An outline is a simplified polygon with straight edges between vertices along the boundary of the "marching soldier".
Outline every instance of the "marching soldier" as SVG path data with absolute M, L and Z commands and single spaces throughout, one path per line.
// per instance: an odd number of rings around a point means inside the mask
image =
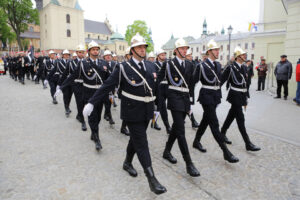
M 217 106 L 221 103 L 221 96 L 222 98 L 221 89 L 221 64 L 215 60 L 219 58 L 219 47 L 214 40 L 210 40 L 207 45 L 207 53 L 208 57 L 205 61 L 200 63 L 197 67 L 194 73 L 193 78 L 196 84 L 199 80 L 202 84 L 202 87 L 201 87 L 198 100 L 202 106 L 203 110 L 203 117 L 201 121 L 198 129 L 193 143 L 193 147 L 197 149 L 201 152 L 206 152 L 206 150 L 202 145 L 200 141 L 206 130 L 209 124 L 212 133 L 216 141 L 222 150 L 223 152 L 224 159 L 231 163 L 234 163 L 239 161 L 228 149 L 221 134 L 219 129 L 219 125 L 217 116 L 216 111 Z
M 45 78 L 44 83 L 45 88 L 48 84 L 49 82 L 50 88 L 50 93 L 52 98 L 52 102 L 53 104 L 57 104 L 58 103 L 55 96 L 54 95 L 56 90 L 57 84 L 58 81 L 63 72 L 63 70 L 58 64 L 58 59 L 56 59 L 56 55 L 54 51 L 52 49 L 49 53 L 50 59 L 48 60 L 44 59 L 43 66 L 44 64 L 43 74 Z
M 76 52 L 75 51 L 72 55 L 72 60 L 76 60 L 77 58 L 78 57 Z
M 150 188 L 154 193 L 159 194 L 166 192 L 166 188 L 159 183 L 154 174 L 148 146 L 146 131 L 149 123 L 153 116 L 155 95 L 153 97 L 153 90 L 155 87 L 155 83 L 154 79 L 156 76 L 153 64 L 144 60 L 146 53 L 147 44 L 144 39 L 137 33 L 131 40 L 131 52 L 132 58 L 128 61 L 118 65 L 106 82 L 96 92 L 84 109 L 84 115 L 89 115 L 93 111 L 95 106 L 106 98 L 106 95 L 118 85 L 121 93 L 121 119 L 125 120 L 130 132 L 130 139 L 127 148 L 127 153 L 126 158 L 123 164 L 123 169 L 127 171 L 131 176 L 136 177 L 137 173 L 132 165 L 132 161 L 135 153 L 136 153 L 148 180 Z
M 194 86 L 192 80 L 193 71 L 193 67 L 191 63 L 185 60 L 186 53 L 189 48 L 189 46 L 184 39 L 180 38 L 175 42 L 175 46 L 174 53 L 175 57 L 167 62 L 162 67 L 159 73 L 157 83 L 161 82 L 167 75 L 168 83 L 168 108 L 171 112 L 173 119 L 172 130 L 165 147 L 163 158 L 167 160 L 173 164 L 177 163 L 177 159 L 172 156 L 171 151 L 173 145 L 176 140 L 177 139 L 180 150 L 184 159 L 186 163 L 186 167 L 187 173 L 191 176 L 195 177 L 200 176 L 200 174 L 194 165 L 191 158 L 185 136 L 185 127 L 184 125 L 186 116 L 190 110 L 191 103 L 190 101 L 190 97 L 193 98 L 194 92 Z
M 43 85 L 43 88 L 46 89 L 47 87 L 48 86 L 44 84 L 44 82 L 48 74 L 51 70 L 54 65 L 55 54 L 54 51 L 50 50 L 49 53 L 50 58 L 48 60 L 52 61 L 47 63 L 47 57 L 42 54 L 38 57 L 36 65 L 37 69 L 36 76 L 34 79 L 35 79 L 36 83 L 39 83 L 39 80 L 41 80 Z M 53 54 L 52 56 L 50 55 Z M 53 63 L 52 65 L 50 64 Z
M 199 125 L 197 121 L 195 120 L 192 109 L 191 108 L 188 114 L 188 115 L 190 119 L 192 124 L 192 128 L 198 128 Z M 196 65 L 193 60 L 192 53 L 191 49 L 188 49 L 186 56 L 186 60 L 192 63 L 193 67 L 193 71 L 195 70 L 196 66 Z M 194 92 L 193 90 L 192 92 Z M 193 103 L 194 105 L 194 102 Z
M 56 96 L 67 87 L 68 87 L 75 81 L 73 80 L 82 79 L 83 81 L 83 100 L 84 104 L 88 102 L 89 99 L 93 96 L 96 91 L 103 83 L 107 79 L 109 75 L 107 68 L 98 58 L 99 53 L 100 49 L 99 45 L 93 41 L 89 43 L 88 48 L 89 57 L 80 61 L 77 67 L 73 73 L 65 80 L 56 93 Z M 101 118 L 102 110 L 104 101 L 102 101 L 94 105 L 94 110 L 88 118 L 88 122 L 91 130 L 91 140 L 95 142 L 95 147 L 98 152 L 102 147 L 99 137 L 99 125 Z M 104 97 L 107 98 L 108 94 Z
M 31 80 L 33 80 L 34 76 L 34 58 L 33 60 L 30 54 L 28 54 L 28 55 L 24 57 L 25 72 L 27 77 L 27 80 L 30 80 L 30 76 L 31 76 Z
M 112 55 L 112 60 L 116 63 L 118 63 L 118 57 L 114 52 Z
M 167 98 L 168 84 L 166 77 L 164 77 L 162 81 L 159 84 L 157 90 L 157 98 L 158 104 L 157 106 L 164 124 L 165 125 L 167 134 L 170 134 L 171 130 L 171 128 L 168 120 L 168 116 L 166 102 Z M 155 63 L 154 63 L 156 67 L 156 72 L 157 70 L 158 74 L 166 60 L 166 51 L 165 51 L 161 49 L 157 52 L 157 57 Z
M 24 85 L 25 83 L 25 75 L 26 71 L 24 57 L 24 52 L 19 52 L 19 54 L 17 58 L 16 67 L 17 69 L 19 82 Z
M 231 103 L 231 107 L 229 111 L 225 121 L 221 129 L 221 132 L 224 136 L 225 142 L 230 145 L 232 142 L 228 140 L 225 134 L 230 126 L 234 119 L 236 119 L 237 125 L 245 143 L 246 149 L 248 151 L 259 151 L 260 149 L 259 147 L 253 144 L 250 140 L 245 127 L 245 118 L 242 109 L 243 105 L 246 110 L 248 96 L 247 87 L 247 68 L 243 64 L 246 60 L 247 54 L 244 50 L 237 46 L 234 51 L 234 55 L 235 61 L 231 64 L 226 67 L 222 75 L 222 83 L 227 82 L 227 88 L 229 88 L 227 99 L 228 102 Z
M 111 110 L 111 105 L 114 101 L 113 92 L 111 92 L 108 97 L 105 101 L 104 104 L 105 108 L 104 115 L 104 119 L 106 119 L 111 125 L 115 124 L 115 123 L 112 117 Z M 103 64 L 107 67 L 109 73 L 110 75 L 115 67 L 116 63 L 113 61 L 112 60 L 112 55 L 110 51 L 109 50 L 105 50 L 103 58 L 104 58 Z

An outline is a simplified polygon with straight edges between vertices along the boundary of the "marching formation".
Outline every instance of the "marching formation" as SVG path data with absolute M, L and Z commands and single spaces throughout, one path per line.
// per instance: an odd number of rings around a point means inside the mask
M 230 152 L 227 145 L 232 143 L 225 135 L 235 118 L 245 144 L 245 150 L 250 151 L 257 151 L 261 149 L 252 143 L 247 133 L 243 108 L 246 109 L 249 92 L 247 70 L 245 65 L 247 54 L 242 48 L 236 47 L 234 51 L 234 62 L 223 68 L 217 60 L 219 56 L 219 45 L 213 40 L 208 42 L 202 61 L 193 61 L 190 48 L 185 39 L 178 39 L 175 43 L 173 59 L 166 59 L 166 52 L 159 50 L 156 54 L 150 53 L 146 57 L 147 44 L 142 36 L 136 34 L 131 41 L 131 45 L 126 51 L 125 60 L 119 63 L 117 56 L 108 50 L 104 51 L 103 58 L 99 58 L 100 50 L 99 45 L 93 41 L 89 43 L 87 51 L 83 45 L 78 45 L 73 55 L 67 50 L 63 50 L 61 58 L 57 58 L 56 53 L 52 50 L 48 52 L 48 56 L 35 57 L 23 54 L 8 58 L 8 66 L 10 78 L 25 85 L 25 78 L 34 81 L 38 85 L 41 79 L 44 89 L 50 87 L 51 102 L 57 104 L 57 96 L 62 94 L 66 117 L 71 116 L 70 103 L 74 93 L 77 110 L 76 118 L 81 125 L 82 131 L 87 131 L 87 123 L 91 131 L 90 139 L 95 143 L 95 148 L 98 152 L 103 148 L 101 143 L 99 125 L 104 108 L 104 117 L 110 125 L 115 124 L 111 111 L 112 106 L 117 107 L 116 98 L 120 98 L 120 117 L 122 121 L 120 132 L 129 137 L 123 168 L 130 176 L 134 177 L 138 175 L 132 163 L 135 153 L 144 170 L 151 191 L 158 195 L 168 191 L 156 178 L 152 164 L 147 137 L 147 130 L 149 125 L 156 130 L 161 130 L 157 122 L 160 115 L 168 136 L 162 156 L 165 160 L 175 165 L 178 161 L 172 154 L 172 148 L 176 140 L 186 165 L 186 173 L 193 177 L 201 176 L 198 170 L 193 163 L 185 135 L 185 120 L 188 115 L 193 128 L 197 129 L 192 147 L 204 153 L 207 151 L 201 143 L 201 139 L 208 126 L 223 153 L 224 160 L 234 164 L 240 160 Z M 228 91 L 227 100 L 231 106 L 223 126 L 219 127 L 218 117 L 216 111 L 217 107 L 221 102 L 222 95 L 221 88 L 224 83 Z M 197 101 L 203 106 L 203 116 L 199 125 L 195 119 L 191 106 L 195 101 L 195 85 L 200 82 L 201 87 Z M 169 123 L 168 109 L 174 121 Z

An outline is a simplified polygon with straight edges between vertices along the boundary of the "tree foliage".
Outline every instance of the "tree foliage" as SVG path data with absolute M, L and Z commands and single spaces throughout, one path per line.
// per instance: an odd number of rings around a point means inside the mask
M 9 42 L 10 43 L 14 41 L 15 39 L 15 35 L 13 31 L 12 33 L 10 26 L 8 26 L 7 21 L 7 17 L 3 10 L 1 8 L 0 11 L 0 40 L 1 40 L 3 44 L 8 45 L 5 43 Z
M 148 45 L 147 52 L 149 52 L 153 51 L 154 47 L 152 41 L 152 40 L 148 31 L 148 28 L 145 21 L 137 20 L 133 22 L 133 24 L 127 26 L 126 34 L 125 35 L 125 39 L 128 43 L 130 46 L 131 38 L 137 33 L 138 33 L 145 38 L 146 41 Z
M 6 16 L 6 21 L 8 25 L 12 28 L 15 33 L 17 40 L 20 49 L 24 49 L 21 41 L 20 34 L 24 32 L 28 29 L 28 24 L 32 23 L 37 24 L 39 24 L 39 14 L 37 9 L 34 9 L 31 0 L 0 0 L 0 10 L 2 10 Z

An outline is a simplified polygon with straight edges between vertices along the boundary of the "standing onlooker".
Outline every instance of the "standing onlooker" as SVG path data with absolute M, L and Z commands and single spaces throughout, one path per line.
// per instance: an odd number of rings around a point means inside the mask
M 254 75 L 253 68 L 253 61 L 249 60 L 246 61 L 247 71 L 247 87 L 249 91 L 249 88 L 251 84 L 251 80 Z
M 261 58 L 261 62 L 257 68 L 258 74 L 258 87 L 257 91 L 260 91 L 265 89 L 265 81 L 268 69 L 267 64 L 266 66 L 265 59 L 263 58 Z
M 284 99 L 287 100 L 288 92 L 288 80 L 291 79 L 292 73 L 292 64 L 287 60 L 287 56 L 282 54 L 281 59 L 276 66 L 274 72 L 275 75 L 277 80 L 277 96 L 274 98 L 281 98 L 281 88 L 283 85 L 284 89 Z
M 300 105 L 300 58 L 297 63 L 296 70 L 296 77 L 297 87 L 296 96 L 293 100 L 299 107 Z

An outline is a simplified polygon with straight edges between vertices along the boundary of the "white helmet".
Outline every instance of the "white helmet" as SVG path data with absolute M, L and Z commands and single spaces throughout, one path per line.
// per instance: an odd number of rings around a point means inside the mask
M 116 57 L 118 56 L 114 53 L 113 52 L 112 57 Z
M 84 48 L 86 47 L 81 44 L 79 44 L 76 49 L 76 51 L 85 51 L 86 49 Z
M 148 56 L 148 58 L 155 58 L 155 56 L 153 52 L 151 51 Z
M 100 49 L 100 45 L 99 47 L 98 43 L 96 43 L 96 42 L 92 40 L 88 45 L 88 50 L 90 50 L 90 49 L 95 47 Z
M 175 49 L 179 48 L 180 47 L 188 47 L 189 49 L 189 46 L 187 42 L 182 38 L 178 38 L 180 39 L 176 40 L 175 45 Z
M 210 51 L 208 50 L 219 49 L 220 48 L 216 42 L 212 39 L 208 42 L 207 47 L 207 48 L 206 52 Z
M 168 53 L 162 49 L 159 49 L 156 54 L 157 56 L 163 53 L 166 53 L 164 54 Z
M 105 50 L 104 52 L 104 56 L 108 55 L 112 55 L 111 51 L 109 50 Z
M 188 49 L 186 55 L 192 55 L 192 53 L 191 49 Z
M 56 53 L 52 50 L 50 50 L 48 54 L 51 55 L 49 54 L 54 54 Z
M 136 35 L 132 37 L 131 42 L 131 48 L 138 46 L 145 45 L 147 48 L 148 46 L 148 45 L 143 37 L 138 33 L 136 33 Z
M 241 55 L 248 53 L 244 51 L 241 47 L 237 46 L 236 48 L 235 46 L 234 53 L 234 58 L 236 58 Z
M 64 55 L 65 54 L 69 54 L 70 56 L 70 52 L 66 49 L 65 49 L 62 54 Z
M 72 55 L 73 57 L 77 57 L 77 55 L 75 51 Z

